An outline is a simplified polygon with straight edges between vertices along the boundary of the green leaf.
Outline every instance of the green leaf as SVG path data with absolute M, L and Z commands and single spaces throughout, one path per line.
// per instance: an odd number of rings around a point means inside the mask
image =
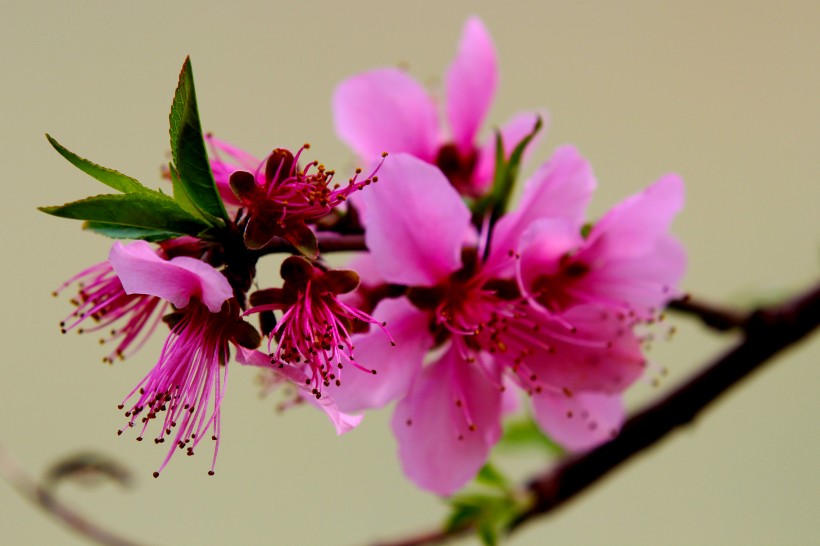
M 174 164 L 178 173 L 180 182 L 185 191 L 186 197 L 205 217 L 213 217 L 230 221 L 214 181 L 206 150 L 198 113 L 191 62 L 188 56 L 183 66 L 169 116 L 170 128 L 170 142 Z
M 498 187 L 493 189 L 494 197 L 494 215 L 500 217 L 506 210 L 512 191 L 514 184 L 517 179 L 524 151 L 543 126 L 543 119 L 539 116 L 532 131 L 516 145 L 504 167 L 503 178 L 500 182 Z
M 106 185 L 116 190 L 126 193 L 159 193 L 144 186 L 136 180 L 115 170 L 103 167 L 79 156 L 68 150 L 46 133 L 46 137 L 55 150 L 67 160 L 81 170 Z
M 470 527 L 474 528 L 483 544 L 492 546 L 498 543 L 499 532 L 507 526 L 521 507 L 514 497 L 508 494 L 464 494 L 450 498 L 452 511 L 445 523 L 445 531 L 453 531 Z
M 476 481 L 481 484 L 491 487 L 497 488 L 503 491 L 507 491 L 509 482 L 502 472 L 491 463 L 487 462 L 479 471 L 476 477 Z
M 484 510 L 482 503 L 477 500 L 474 496 L 462 496 L 453 497 L 449 500 L 452 510 L 444 525 L 445 531 L 454 531 L 474 524 L 479 521 Z
M 179 234 L 167 231 L 100 222 L 84 222 L 83 229 L 114 239 L 139 239 L 154 242 L 162 241 L 179 236 Z
M 174 198 L 177 204 L 184 210 L 193 216 L 212 226 L 219 224 L 219 220 L 212 216 L 202 212 L 192 201 L 185 186 L 182 184 L 177 171 L 173 164 L 169 164 L 169 173 L 171 178 Z
M 563 448 L 544 435 L 532 419 L 528 418 L 522 420 L 509 422 L 505 424 L 503 434 L 501 439 L 497 445 L 498 449 L 513 451 L 519 451 L 523 448 L 536 448 L 543 449 L 556 456 L 560 456 L 564 454 Z
M 473 211 L 476 216 L 482 217 L 489 211 L 492 215 L 493 222 L 499 218 L 506 211 L 513 188 L 518 176 L 524 151 L 543 126 L 543 119 L 539 116 L 531 132 L 524 137 L 513 149 L 508 159 L 504 157 L 504 148 L 503 141 L 500 131 L 496 131 L 496 170 L 494 174 L 492 187 L 488 195 L 477 201 L 473 207 Z
M 208 226 L 181 209 L 175 202 L 165 197 L 160 197 L 150 194 L 133 194 L 100 195 L 73 202 L 60 206 L 40 207 L 39 210 L 59 217 L 165 231 L 181 234 L 197 235 Z
M 482 522 L 477 531 L 478 536 L 484 546 L 497 546 L 498 542 L 498 532 L 493 522 Z

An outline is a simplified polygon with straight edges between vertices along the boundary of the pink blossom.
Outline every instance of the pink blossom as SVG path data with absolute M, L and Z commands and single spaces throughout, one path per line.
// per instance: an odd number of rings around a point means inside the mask
M 184 256 L 163 260 L 145 241 L 137 241 L 127 245 L 115 242 L 108 258 L 126 293 L 149 295 L 169 301 L 178 311 L 164 318 L 172 328 L 156 365 L 124 400 L 119 408 L 129 407 L 125 414 L 129 420 L 126 428 L 136 427 L 140 429 L 137 439 L 141 441 L 152 421 L 161 421 L 159 431 L 154 437 L 155 443 L 164 443 L 168 438 L 172 444 L 155 477 L 163 470 L 177 448 L 186 450 L 190 456 L 208 433 L 215 443 L 213 461 L 209 474 L 213 474 L 221 430 L 220 410 L 225 391 L 230 354 L 229 343 L 253 348 L 259 344 L 259 334 L 242 319 L 230 285 L 221 273 L 202 261 Z
M 385 282 L 408 286 L 399 298 L 382 300 L 373 312 L 375 318 L 389 317 L 400 358 L 386 359 L 368 347 L 375 332 L 355 336 L 358 357 L 374 364 L 381 385 L 364 375 L 349 378 L 334 394 L 341 410 L 350 411 L 383 404 L 405 393 L 392 420 L 405 473 L 421 487 L 446 495 L 463 486 L 478 471 L 499 436 L 505 376 L 532 398 L 535 418 L 545 431 L 571 449 L 586 449 L 610 438 L 619 428 L 624 412 L 618 395 L 643 372 L 644 359 L 628 318 L 606 306 L 582 303 L 556 310 L 534 305 L 515 277 L 519 240 L 537 221 L 578 222 L 595 183 L 587 163 L 570 148 L 560 150 L 550 167 L 537 172 L 518 211 L 500 220 L 492 234 L 485 259 L 486 237 L 471 237 L 470 214 L 459 196 L 439 170 L 403 153 L 384 165 L 383 182 L 362 196 L 368 211 L 367 243 L 377 275 Z M 558 231 L 556 244 L 545 236 L 543 253 L 549 255 L 565 234 Z M 657 232 L 667 229 L 668 221 L 652 228 Z
M 276 235 L 283 238 L 298 248 L 309 246 L 313 235 L 307 224 L 314 223 L 331 213 L 334 208 L 344 203 L 351 194 L 378 180 L 375 175 L 379 167 L 375 168 L 370 176 L 360 179 L 361 170 L 357 169 L 353 177 L 344 184 L 333 183 L 335 172 L 316 161 L 309 163 L 302 169 L 298 164 L 302 152 L 307 149 L 307 145 L 294 154 L 284 148 L 277 148 L 268 157 L 264 163 L 253 172 L 238 170 L 231 174 L 229 184 L 244 211 L 239 223 L 244 232 L 244 240 L 247 248 L 258 249 L 268 245 Z
M 381 68 L 350 77 L 338 86 L 333 96 L 333 112 L 337 133 L 362 159 L 370 160 L 382 152 L 405 152 L 438 166 L 461 193 L 472 196 L 481 195 L 491 182 L 495 169 L 495 139 L 481 145 L 476 143 L 476 138 L 490 108 L 499 80 L 497 55 L 489 33 L 480 19 L 473 15 L 465 24 L 456 55 L 447 72 L 445 79 L 446 88 L 445 115 L 449 129 L 449 137 L 439 123 L 437 101 L 415 80 L 397 68 Z M 516 116 L 501 128 L 505 150 L 508 155 L 513 147 L 533 130 L 538 115 L 530 113 Z

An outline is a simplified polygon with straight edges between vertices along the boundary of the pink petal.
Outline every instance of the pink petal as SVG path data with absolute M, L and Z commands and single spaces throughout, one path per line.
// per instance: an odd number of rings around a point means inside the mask
M 405 474 L 420 487 L 442 495 L 449 495 L 465 485 L 478 471 L 487 459 L 490 448 L 498 441 L 501 433 L 500 421 L 501 403 L 500 377 L 495 369 L 480 362 L 467 363 L 459 357 L 456 350 L 450 348 L 440 360 L 422 370 L 410 393 L 398 405 L 392 420 L 392 427 L 399 443 L 399 454 Z M 475 426 L 471 431 L 470 422 Z
M 205 140 L 209 147 L 209 153 L 210 163 L 216 185 L 221 197 L 225 204 L 235 209 L 242 205 L 229 185 L 230 176 L 239 169 L 254 173 L 262 162 L 249 154 L 233 146 L 210 135 L 206 135 Z
M 578 393 L 570 397 L 563 394 L 543 392 L 533 396 L 534 416 L 537 423 L 548 436 L 571 451 L 585 451 L 607 442 L 616 436 L 622 425 L 624 418 L 624 408 L 620 396 L 616 396 L 591 393 Z
M 473 143 L 477 132 L 491 105 L 499 80 L 497 55 L 489 33 L 480 19 L 473 15 L 465 23 L 457 54 L 446 75 L 446 92 L 447 96 L 446 111 L 454 142 L 461 153 L 468 154 L 474 149 Z
M 682 179 L 676 175 L 666 175 L 640 193 L 631 196 L 614 207 L 593 227 L 588 240 L 588 249 L 582 251 L 584 256 L 590 256 L 592 260 L 609 259 L 639 255 L 645 255 L 653 249 L 659 237 L 666 235 L 673 219 L 682 208 L 684 201 L 684 188 Z
M 356 271 L 363 286 L 372 287 L 385 283 L 385 280 L 380 276 L 378 266 L 371 253 L 357 253 L 355 257 L 348 262 L 345 268 Z
M 206 142 L 210 148 L 210 152 L 211 159 L 224 163 L 230 163 L 243 170 L 253 173 L 259 168 L 261 161 L 252 155 L 234 146 L 211 135 L 205 135 Z M 225 160 L 230 158 L 230 162 Z
M 681 295 L 677 288 L 685 270 L 686 264 L 686 253 L 679 242 L 667 235 L 660 237 L 650 251 L 645 255 L 608 261 L 599 268 L 592 270 L 577 282 L 576 290 L 582 292 L 593 301 L 597 298 L 603 304 L 617 303 L 635 312 L 642 319 L 648 319 L 654 316 L 672 299 Z
M 545 389 L 555 388 L 573 393 L 577 391 L 597 391 L 607 393 L 619 393 L 626 389 L 643 373 L 645 362 L 638 339 L 633 334 L 631 324 L 624 315 L 592 306 L 579 306 L 571 309 L 560 317 L 566 324 L 543 322 L 538 335 L 539 344 L 533 343 L 534 352 L 524 361 L 537 378 L 537 382 L 545 385 Z
M 277 364 L 276 366 L 272 365 L 270 355 L 257 350 L 245 348 L 237 345 L 236 348 L 236 360 L 239 364 L 274 370 L 279 369 Z
M 583 243 L 582 237 L 576 225 L 570 223 L 564 219 L 554 218 L 547 218 L 534 221 L 522 235 L 518 247 L 520 258 L 517 263 L 520 284 L 527 294 L 532 294 L 534 285 L 538 278 L 544 275 L 553 275 L 559 271 L 562 258 Z
M 297 367 L 287 365 L 281 368 L 277 365 L 272 365 L 270 356 L 259 351 L 246 348 L 236 345 L 236 359 L 239 364 L 258 367 L 271 371 L 290 382 L 298 388 L 299 395 L 306 401 L 325 412 L 333 425 L 338 436 L 353 429 L 362 421 L 364 415 L 350 415 L 339 410 L 332 396 L 325 394 L 318 400 L 305 386 L 309 376 Z
M 416 308 L 405 298 L 382 300 L 376 307 L 372 315 L 376 320 L 386 322 L 386 326 L 397 345 L 392 346 L 382 331 L 376 327 L 366 334 L 358 334 L 353 337 L 355 361 L 367 368 L 376 370 L 377 374 L 373 375 L 350 366 L 345 367 L 341 386 L 332 389 L 333 396 L 340 408 L 346 411 L 380 407 L 406 393 L 421 368 L 424 356 L 433 343 L 432 335 L 429 331 L 429 315 Z
M 364 415 L 353 415 L 340 411 L 332 397 L 328 395 L 324 395 L 319 399 L 303 389 L 300 392 L 301 396 L 312 405 L 324 411 L 334 426 L 337 436 L 348 432 L 359 425 L 363 419 Z
M 519 207 L 501 218 L 494 229 L 491 246 L 491 260 L 518 248 L 519 238 L 533 221 L 543 218 L 561 218 L 580 229 L 588 202 L 596 186 L 596 181 L 590 165 L 572 146 L 562 146 L 555 151 L 551 159 L 546 163 L 527 181 Z
M 156 296 L 168 301 L 178 308 L 187 306 L 191 297 L 199 298 L 213 313 L 219 312 L 224 302 L 233 296 L 233 291 L 227 279 L 216 269 L 202 261 L 187 257 L 177 257 L 167 261 L 160 258 L 149 244 L 144 241 L 134 241 L 126 246 L 117 240 L 112 247 L 108 258 L 127 294 L 144 294 Z
M 379 173 L 379 182 L 362 191 L 362 198 L 368 210 L 368 228 L 364 238 L 384 279 L 394 283 L 429 286 L 445 278 L 461 267 L 461 246 L 470 229 L 470 211 L 439 169 L 408 154 L 397 154 L 387 158 Z
M 533 131 L 538 117 L 542 118 L 542 128 L 525 149 L 522 159 L 522 164 L 526 164 L 532 153 L 537 147 L 549 128 L 549 114 L 544 109 L 537 112 L 519 113 L 499 128 L 501 134 L 505 157 L 509 158 L 514 148 L 528 135 Z M 481 195 L 488 190 L 494 178 L 496 166 L 496 142 L 494 133 L 481 147 L 473 175 L 473 182 L 476 194 Z
M 333 99 L 333 110 L 335 127 L 338 135 L 346 143 L 364 160 L 369 161 L 385 152 L 407 152 L 426 161 L 433 161 L 440 143 L 438 118 L 435 104 L 427 91 L 417 82 L 400 70 L 393 68 L 383 68 L 360 74 L 347 79 L 336 88 Z
M 501 409 L 502 416 L 506 417 L 520 412 L 522 408 L 521 399 L 521 392 L 515 382 L 507 375 L 502 376 L 502 382 L 504 389 L 502 394 Z

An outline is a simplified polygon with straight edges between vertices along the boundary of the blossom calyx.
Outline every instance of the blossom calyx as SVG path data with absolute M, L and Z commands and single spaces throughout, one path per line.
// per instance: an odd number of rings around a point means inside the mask
M 291 256 L 282 263 L 280 273 L 285 282 L 282 288 L 274 288 L 257 291 L 251 294 L 250 300 L 251 306 L 272 305 L 281 305 L 286 306 L 294 304 L 302 293 L 310 291 L 317 295 L 324 294 L 335 296 L 353 291 L 358 287 L 360 281 L 357 272 L 350 270 L 328 270 L 324 271 L 314 266 L 310 261 L 298 256 Z

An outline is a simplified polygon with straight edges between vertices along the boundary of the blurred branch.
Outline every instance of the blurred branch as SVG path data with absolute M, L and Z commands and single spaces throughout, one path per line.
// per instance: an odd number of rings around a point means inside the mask
M 108 546 L 140 546 L 136 542 L 123 538 L 102 528 L 59 500 L 48 490 L 37 483 L 15 459 L 9 451 L 0 442 L 0 475 L 16 489 L 21 495 L 44 510 L 53 517 L 61 521 L 77 533 L 84 536 L 94 542 Z
M 726 331 L 744 328 L 752 314 L 694 299 L 690 295 L 678 300 L 671 301 L 668 306 L 668 309 L 684 314 L 692 315 L 700 319 L 706 326 L 719 331 Z
M 688 299 L 673 303 L 670 307 L 697 316 L 706 324 L 719 330 L 741 329 L 745 336 L 735 347 L 705 366 L 702 371 L 662 399 L 630 418 L 615 439 L 589 452 L 567 458 L 544 473 L 531 479 L 521 490 L 531 498 L 530 506 L 516 516 L 507 530 L 510 534 L 524 524 L 561 506 L 634 455 L 653 444 L 675 429 L 692 422 L 701 411 L 722 394 L 776 355 L 802 339 L 820 326 L 820 282 L 810 289 L 785 303 L 761 308 L 751 313 L 716 307 Z M 432 531 L 392 542 L 381 542 L 379 546 L 420 546 L 441 543 L 472 531 L 473 527 L 465 526 L 448 531 Z
M 363 234 L 340 234 L 325 232 L 318 232 L 316 235 L 320 253 L 325 253 L 349 251 L 367 251 Z M 281 238 L 274 238 L 273 241 L 254 254 L 258 257 L 270 254 L 283 253 L 298 253 L 291 244 Z
M 364 239 L 364 235 L 360 234 L 344 235 L 335 235 L 337 234 L 325 235 L 320 232 L 317 236 L 320 252 L 359 251 L 367 251 Z

